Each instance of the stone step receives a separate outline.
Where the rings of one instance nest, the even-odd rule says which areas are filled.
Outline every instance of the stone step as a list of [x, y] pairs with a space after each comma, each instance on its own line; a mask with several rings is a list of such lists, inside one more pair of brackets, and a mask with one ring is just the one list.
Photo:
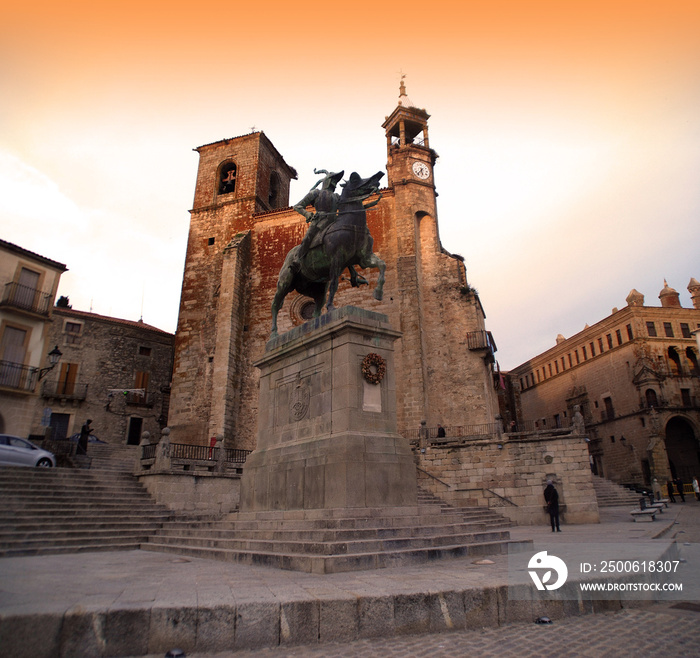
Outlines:
[[162, 525], [155, 519], [144, 519], [124, 520], [120, 518], [109, 521], [97, 520], [72, 522], [60, 521], [39, 523], [33, 522], [18, 522], [10, 529], [6, 528], [0, 529], [0, 541], [10, 540], [16, 538], [20, 539], [31, 538], [41, 535], [48, 537], [64, 534], [74, 534], [79, 533], [113, 531], [117, 530], [122, 531], [139, 530], [144, 529], [155, 533]]
[[68, 514], [88, 510], [103, 509], [107, 511], [119, 510], [130, 511], [143, 510], [154, 511], [166, 509], [157, 504], [151, 499], [144, 499], [136, 506], [130, 501], [97, 498], [95, 499], [73, 500], [69, 502], [58, 500], [47, 499], [24, 503], [15, 507], [7, 507], [0, 511], [0, 516], [9, 512], [19, 513], [26, 511], [33, 513], [44, 512], [61, 513], [65, 510]]
[[[436, 519], [436, 515], [418, 515], [402, 517], [374, 517], [319, 519], [285, 519], [235, 520], [235, 526], [237, 530], [290, 530], [315, 529], [345, 529], [402, 528], [429, 525]], [[464, 522], [460, 515], [438, 516], [440, 524], [458, 524]]]
[[61, 483], [30, 483], [13, 486], [3, 485], [0, 489], [0, 495], [4, 498], [15, 498], [30, 495], [36, 496], [48, 494], [59, 496], [68, 497], [74, 494], [88, 494], [92, 492], [98, 492], [111, 495], [123, 494], [133, 496], [137, 495], [148, 496], [148, 492], [138, 484], [126, 483], [122, 487], [120, 482], [109, 482], [102, 485], [96, 483], [88, 482], [77, 485]]
[[11, 557], [60, 554], [71, 554], [85, 552], [100, 552], [123, 551], [138, 550], [143, 543], [139, 537], [127, 538], [118, 537], [108, 541], [103, 540], [99, 543], [74, 544], [58, 546], [38, 545], [30, 547], [23, 547], [11, 548], [0, 550], [0, 557]]
[[49, 544], [53, 546], [87, 545], [109, 541], [115, 538], [124, 539], [128, 537], [133, 539], [138, 538], [142, 541], [147, 541], [149, 536], [157, 529], [157, 524], [140, 527], [123, 529], [103, 528], [49, 531], [45, 531], [19, 534], [12, 537], [0, 537], [0, 550], [17, 547], [45, 546]]
[[131, 531], [116, 533], [112, 531], [107, 531], [103, 532], [95, 532], [90, 534], [80, 533], [71, 534], [61, 537], [54, 537], [50, 541], [40, 537], [36, 537], [20, 540], [3, 542], [0, 548], [1, 551], [7, 548], [26, 548], [30, 549], [34, 547], [55, 547], [98, 545], [104, 543], [112, 543], [115, 541], [119, 542], [127, 540], [131, 543], [136, 541], [145, 542], [149, 540], [150, 532], [135, 531]]
[[159, 533], [148, 541], [161, 544], [174, 545], [184, 545], [202, 548], [210, 548], [262, 553], [322, 555], [337, 555], [374, 553], [413, 549], [438, 548], [447, 545], [465, 545], [508, 540], [508, 533], [498, 532], [476, 532], [467, 534], [435, 534], [423, 537], [395, 537], [391, 538], [338, 541], [312, 541], [306, 542], [289, 538], [285, 540], [272, 540], [233, 538], [224, 539], [201, 536], [192, 537], [166, 536]]
[[269, 566], [289, 570], [294, 570], [320, 574], [382, 568], [404, 565], [425, 563], [436, 559], [503, 554], [508, 552], [509, 540], [477, 543], [466, 545], [449, 545], [438, 547], [429, 547], [369, 553], [336, 555], [334, 556], [291, 553], [286, 554], [197, 547], [186, 545], [173, 545], [150, 542], [141, 546], [142, 550], [150, 550], [259, 566]]
[[594, 475], [592, 479], [596, 496], [598, 507], [611, 507], [627, 505], [631, 505], [638, 506], [641, 495], [611, 481]]
[[159, 532], [159, 536], [204, 537], [215, 539], [249, 539], [282, 540], [292, 537], [297, 538], [301, 541], [349, 541], [357, 539], [388, 539], [396, 537], [424, 537], [439, 534], [457, 535], [495, 530], [495, 528], [481, 524], [466, 523], [412, 526], [322, 529], [299, 526], [295, 528], [280, 529], [276, 528], [261, 529], [257, 528], [241, 528], [234, 524], [214, 524], [207, 526], [165, 522]]
[[72, 492], [50, 491], [38, 493], [28, 491], [24, 497], [19, 492], [8, 496], [0, 495], [0, 499], [4, 502], [6, 507], [20, 507], [24, 504], [32, 506], [44, 503], [67, 505], [74, 503], [81, 504], [88, 502], [110, 502], [114, 504], [125, 504], [130, 503], [139, 504], [152, 500], [147, 493], [141, 492], [123, 492], [97, 489], [93, 491]]
[[61, 480], [48, 482], [36, 480], [21, 481], [5, 480], [0, 481], [0, 491], [5, 492], [9, 492], [18, 490], [23, 491], [43, 491], [50, 489], [74, 487], [77, 489], [93, 489], [97, 487], [101, 489], [109, 489], [127, 491], [145, 491], [144, 487], [135, 480], [106, 480], [102, 481], [85, 479], [73, 480]]
[[[56, 485], [87, 484], [91, 483], [114, 484], [120, 483], [126, 486], [140, 485], [134, 476], [123, 472], [99, 471], [87, 471], [79, 469], [33, 469], [14, 467], [0, 467], [0, 481], [5, 488], [14, 485], [36, 485], [41, 484]], [[28, 471], [26, 473], [7, 472], [11, 469]]]

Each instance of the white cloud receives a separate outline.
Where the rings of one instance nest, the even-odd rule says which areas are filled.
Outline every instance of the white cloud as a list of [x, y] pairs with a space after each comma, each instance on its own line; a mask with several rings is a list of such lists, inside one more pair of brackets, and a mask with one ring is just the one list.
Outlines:
[[52, 179], [8, 152], [0, 152], [0, 216], [3, 239], [67, 265], [68, 270], [61, 278], [59, 294], [69, 296], [74, 308], [137, 321], [143, 312], [144, 321], [171, 332], [175, 330], [180, 289], [180, 275], [185, 247], [161, 239], [152, 226], [145, 225], [138, 217], [127, 217], [113, 210], [82, 207], [63, 193]]

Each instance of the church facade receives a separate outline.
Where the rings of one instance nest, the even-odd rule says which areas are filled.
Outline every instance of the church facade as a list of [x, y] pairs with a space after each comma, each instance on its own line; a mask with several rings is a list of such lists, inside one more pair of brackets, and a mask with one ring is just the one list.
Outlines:
[[[172, 442], [206, 445], [213, 436], [223, 435], [229, 447], [255, 449], [257, 431], [259, 374], [253, 363], [264, 354], [271, 328], [271, 307], [279, 271], [289, 250], [302, 241], [307, 227], [304, 217], [289, 207], [290, 183], [297, 175], [263, 132], [252, 133], [198, 147], [199, 165], [191, 218], [176, 339], [169, 421]], [[428, 113], [410, 104], [402, 84], [398, 105], [383, 123], [387, 147], [386, 182], [379, 202], [367, 211], [368, 227], [374, 239], [374, 252], [387, 264], [383, 300], [373, 299], [378, 270], [361, 270], [370, 285], [352, 289], [348, 281], [341, 281], [335, 301], [336, 307], [350, 304], [388, 315], [391, 326], [402, 334], [396, 343], [397, 419], [399, 431], [406, 436], [416, 432], [424, 420], [428, 426], [493, 425], [499, 410], [494, 383], [494, 342], [485, 327], [485, 314], [478, 296], [468, 282], [463, 258], [445, 250], [439, 238], [434, 167], [438, 157], [428, 141]], [[310, 319], [314, 301], [293, 292], [287, 297], [278, 318], [280, 334]], [[377, 169], [358, 174], [367, 177]]]

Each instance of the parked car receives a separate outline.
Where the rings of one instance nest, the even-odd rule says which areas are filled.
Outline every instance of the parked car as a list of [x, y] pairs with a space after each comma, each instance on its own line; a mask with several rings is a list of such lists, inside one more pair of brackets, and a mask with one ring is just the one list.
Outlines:
[[0, 434], [0, 465], [40, 467], [44, 468], [51, 467], [55, 467], [56, 463], [54, 455], [50, 452], [42, 449], [25, 439], [16, 436]]

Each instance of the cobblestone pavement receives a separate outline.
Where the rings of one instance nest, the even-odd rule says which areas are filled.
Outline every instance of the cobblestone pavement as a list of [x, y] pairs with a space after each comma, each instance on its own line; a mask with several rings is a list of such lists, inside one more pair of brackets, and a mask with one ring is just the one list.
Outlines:
[[530, 656], [563, 656], [600, 658], [604, 656], [639, 658], [662, 656], [700, 656], [700, 604], [689, 604], [694, 609], [683, 609], [684, 604], [658, 604], [652, 607], [563, 619], [548, 625], [532, 623], [510, 625], [506, 627], [376, 639], [342, 643], [213, 654], [189, 654], [187, 658], [245, 658], [251, 656], [258, 658], [348, 658], [378, 657], [405, 658], [463, 658], [470, 655], [526, 658]]

